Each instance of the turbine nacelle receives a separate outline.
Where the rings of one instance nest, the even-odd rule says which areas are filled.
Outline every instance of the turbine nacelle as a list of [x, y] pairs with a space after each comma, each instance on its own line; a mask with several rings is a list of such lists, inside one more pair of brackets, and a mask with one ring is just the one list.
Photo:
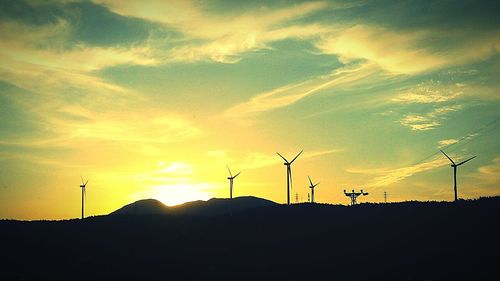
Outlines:
[[229, 167], [229, 166], [226, 165], [227, 169], [229, 173], [229, 177], [227, 178], [229, 181], [230, 193], [230, 197], [232, 200], [233, 196], [233, 180], [242, 172], [239, 172], [235, 175], [233, 177], [233, 175]]
[[229, 176], [230, 177], [226, 178], [230, 180], [235, 178], [242, 172], [239, 172], [235, 175], [233, 176], [228, 166], [226, 166], [228, 170], [229, 174]]
[[440, 150], [446, 157], [451, 163], [450, 166], [454, 168], [466, 163], [467, 162], [477, 157], [478, 156], [474, 156], [463, 161], [459, 163], [458, 164], [454, 162], [452, 158], [447, 155], [444, 151]]
[[81, 183], [80, 188], [85, 188], [88, 182], [88, 179], [85, 183], [82, 176], [81, 178], [82, 182], [82, 185]]
[[284, 164], [285, 166], [289, 166], [302, 154], [303, 150], [302, 150], [290, 161], [289, 161], [283, 156], [277, 152], [278, 155], [285, 161]]
[[309, 175], [308, 177], [310, 185], [309, 188], [314, 189], [314, 187], [316, 187], [319, 183], [319, 182], [315, 184], [314, 185]]

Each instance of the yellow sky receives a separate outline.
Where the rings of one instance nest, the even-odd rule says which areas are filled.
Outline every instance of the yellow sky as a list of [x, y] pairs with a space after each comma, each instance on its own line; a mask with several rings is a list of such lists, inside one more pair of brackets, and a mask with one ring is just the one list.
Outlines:
[[[146, 5], [141, 1], [18, 1], [0, 4], [0, 160], [0, 218], [33, 219], [58, 219], [79, 217], [80, 213], [80, 176], [88, 178], [86, 215], [102, 215], [138, 199], [155, 198], [168, 205], [229, 195], [226, 165], [242, 173], [235, 181], [235, 196], [253, 195], [282, 203], [286, 202], [286, 170], [276, 151], [290, 158], [304, 148], [304, 152], [293, 165], [292, 203], [296, 194], [305, 202], [309, 191], [307, 175], [320, 182], [315, 193], [316, 202], [349, 204], [342, 191], [362, 188], [371, 194], [359, 201], [382, 202], [386, 191], [390, 201], [413, 200], [453, 200], [452, 171], [438, 149], [444, 149], [457, 160], [478, 154], [476, 159], [459, 168], [459, 196], [463, 198], [499, 195], [500, 164], [498, 94], [500, 35], [498, 27], [484, 16], [495, 9], [459, 0], [453, 7], [418, 3], [426, 13], [416, 12], [411, 2], [395, 5], [362, 1], [322, 1], [265, 3], [241, 2], [151, 1]], [[448, 11], [463, 11], [459, 19]]]

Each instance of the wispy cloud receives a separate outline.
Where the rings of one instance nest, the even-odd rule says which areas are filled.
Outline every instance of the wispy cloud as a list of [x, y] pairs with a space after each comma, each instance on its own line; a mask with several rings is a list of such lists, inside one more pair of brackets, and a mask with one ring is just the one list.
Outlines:
[[14, 61], [28, 63], [33, 65], [42, 66], [63, 71], [70, 71], [83, 73], [98, 70], [107, 67], [121, 64], [154, 65], [158, 63], [157, 58], [153, 58], [150, 48], [146, 45], [123, 47], [118, 46], [112, 47], [103, 47], [89, 46], [81, 43], [68, 47], [69, 36], [71, 32], [71, 27], [68, 22], [61, 19], [57, 22], [49, 25], [35, 26], [25, 24], [12, 21], [6, 21], [0, 22], [0, 36], [2, 39], [0, 42], [1, 55], [3, 60], [8, 59], [9, 61], [4, 62], [4, 66]]
[[[242, 170], [248, 170], [257, 169], [274, 165], [281, 163], [282, 159], [277, 155], [275, 153], [267, 154], [259, 152], [253, 152], [248, 154], [238, 163]], [[343, 149], [328, 149], [330, 150], [312, 151], [306, 151], [299, 157], [303, 160], [322, 156], [334, 153], [338, 153], [344, 151]], [[289, 157], [293, 157], [298, 152], [293, 152], [296, 153], [292, 156], [291, 152]], [[284, 155], [286, 158], [288, 154], [285, 153]]]
[[424, 104], [441, 103], [453, 100], [464, 94], [461, 90], [463, 86], [462, 84], [456, 85], [448, 85], [444, 86], [437, 82], [431, 80], [431, 81], [419, 84], [415, 87], [397, 96], [391, 100], [398, 103], [411, 104], [415, 103]]
[[362, 58], [376, 63], [388, 71], [398, 73], [408, 74], [421, 72], [428, 69], [436, 67], [444, 63], [444, 60], [423, 50], [415, 50], [414, 47], [417, 40], [422, 37], [421, 32], [413, 32], [402, 34], [389, 30], [383, 28], [364, 25], [357, 25], [346, 29], [340, 29], [329, 36], [325, 36], [322, 40], [317, 43], [317, 47], [324, 52], [330, 54], [336, 54], [340, 56], [342, 60], [346, 62], [355, 59]]
[[172, 162], [167, 166], [160, 164], [161, 168], [161, 169], [156, 172], [156, 174], [165, 174], [184, 175], [189, 175], [193, 174], [194, 170], [194, 167], [190, 164], [183, 162]]
[[[91, 138], [104, 139], [116, 141], [122, 141], [148, 143], [169, 143], [182, 141], [200, 136], [202, 131], [182, 118], [178, 118], [174, 116], [149, 114], [129, 116], [125, 114], [115, 113], [103, 116], [94, 122], [88, 122], [79, 125], [71, 124], [58, 124], [58, 128], [67, 129], [73, 136], [81, 138]], [[151, 118], [147, 118], [143, 115], [149, 115]]]
[[319, 77], [296, 84], [288, 85], [275, 89], [269, 92], [259, 94], [255, 96], [248, 101], [238, 104], [228, 109], [224, 114], [224, 116], [242, 118], [256, 113], [263, 112], [291, 105], [306, 97], [319, 93], [324, 90], [342, 86], [353, 86], [353, 84], [360, 81], [376, 72], [376, 68], [371, 65], [362, 65], [360, 66], [343, 68], [335, 71], [331, 74]]
[[445, 140], [440, 140], [438, 143], [439, 147], [443, 147], [451, 145], [456, 143], [460, 140], [456, 139], [443, 139]]
[[171, 60], [194, 61], [206, 59], [224, 63], [233, 63], [239, 61], [239, 55], [245, 52], [261, 49], [268, 48], [268, 43], [289, 38], [305, 38], [316, 37], [329, 29], [317, 24], [303, 24], [291, 23], [291, 21], [304, 17], [321, 10], [328, 6], [328, 2], [308, 2], [277, 9], [263, 8], [252, 11], [248, 11], [244, 14], [228, 14], [224, 15], [208, 13], [201, 4], [190, 1], [158, 1], [149, 3], [148, 8], [144, 8], [142, 1], [126, 1], [105, 0], [96, 2], [103, 3], [118, 14], [136, 17], [162, 23], [182, 33], [190, 43], [175, 47], [165, 55]]
[[348, 172], [372, 175], [376, 176], [365, 185], [372, 187], [379, 187], [391, 185], [406, 179], [416, 174], [426, 171], [444, 166], [448, 164], [447, 159], [443, 158], [436, 158], [436, 159], [426, 162], [404, 167], [391, 169], [378, 168], [376, 169], [356, 169], [352, 168], [347, 170]]
[[402, 119], [398, 122], [402, 125], [411, 128], [411, 130], [416, 131], [424, 131], [433, 129], [439, 125], [439, 124], [436, 120], [431, 120], [430, 117], [421, 115], [417, 115], [411, 114], [412, 115], [407, 115]]
[[[317, 42], [317, 47], [325, 53], [339, 55], [343, 61], [349, 61], [355, 59], [364, 59], [376, 63], [388, 72], [407, 74], [416, 74], [451, 66], [481, 60], [492, 56], [500, 50], [500, 40], [497, 32], [487, 32], [471, 33], [466, 30], [445, 31], [441, 30], [421, 29], [398, 31], [378, 26], [363, 24], [358, 24], [348, 28], [339, 28], [328, 35], [323, 36], [323, 39]], [[446, 49], [441, 49], [437, 46], [423, 43], [437, 37], [444, 38], [456, 43], [452, 46], [446, 44]]]
[[496, 156], [492, 161], [491, 164], [479, 167], [478, 169], [478, 173], [476, 173], [472, 174], [472, 176], [487, 184], [494, 184], [496, 189], [497, 187], [498, 189], [498, 184], [500, 181], [500, 156]]
[[335, 153], [339, 153], [344, 151], [344, 149], [331, 149], [327, 150], [315, 151], [309, 152], [305, 152], [303, 157], [304, 159], [313, 158], [321, 156]]
[[[52, 169], [58, 169], [62, 167], [67, 168], [77, 169], [81, 169], [83, 166], [77, 163], [73, 162], [68, 159], [63, 159], [56, 156], [41, 156], [33, 154], [13, 152], [0, 152], [0, 159], [9, 160], [19, 160], [25, 163], [29, 163], [33, 165], [39, 169], [40, 166], [46, 166]], [[0, 142], [0, 145], [5, 145], [4, 143]]]
[[80, 46], [76, 46], [68, 50], [56, 43], [52, 46], [39, 47], [50, 40], [65, 41], [68, 26], [61, 21], [50, 25], [37, 27], [13, 22], [0, 22], [0, 58], [3, 62], [0, 66], [0, 75], [3, 80], [35, 95], [15, 95], [16, 101], [28, 111], [41, 110], [53, 111], [69, 105], [68, 96], [72, 94], [73, 100], [71, 104], [82, 101], [96, 110], [102, 109], [104, 103], [107, 108], [110, 100], [118, 107], [124, 102], [141, 99], [136, 93], [97, 77], [93, 72], [104, 67], [125, 63], [139, 64], [150, 63], [147, 58], [141, 63], [142, 58], [137, 57], [134, 52], [143, 52], [138, 49], [103, 48]]
[[171, 163], [160, 162], [157, 167], [152, 168], [141, 172], [129, 175], [120, 174], [115, 177], [123, 177], [131, 181], [137, 182], [143, 184], [151, 185], [166, 184], [183, 184], [190, 183], [194, 181], [192, 177], [195, 173], [195, 166], [190, 163], [180, 161], [170, 162]]
[[[106, 81], [95, 75], [96, 70], [119, 64], [156, 64], [155, 60], [148, 57], [148, 50], [141, 47], [117, 48], [107, 48], [83, 46], [78, 45], [68, 50], [60, 46], [71, 29], [65, 21], [61, 20], [55, 23], [38, 27], [9, 21], [0, 21], [0, 58], [2, 62], [0, 73], [3, 80], [20, 89], [9, 97], [25, 114], [35, 120], [39, 126], [45, 128], [44, 134], [24, 135], [20, 137], [0, 137], [0, 144], [23, 146], [66, 145], [77, 140], [86, 139], [154, 143], [166, 143], [180, 141], [196, 137], [201, 134], [201, 130], [177, 114], [156, 110], [150, 105], [144, 95]], [[53, 46], [38, 46], [53, 39]], [[131, 104], [134, 104], [134, 113], [128, 112]]]
[[82, 121], [69, 118], [62, 117], [57, 114], [51, 114], [44, 111], [36, 113], [44, 120], [44, 124], [49, 124], [51, 128], [50, 135], [44, 136], [37, 134], [30, 136], [24, 136], [23, 138], [7, 137], [0, 138], [0, 145], [35, 147], [75, 147], [80, 146], [82, 142], [97, 141], [128, 142], [146, 144], [156, 144], [181, 142], [200, 137], [204, 134], [202, 130], [195, 125], [181, 117], [176, 116], [153, 111], [145, 112], [141, 113], [137, 110], [133, 115], [126, 112], [108, 111], [110, 112], [89, 112], [90, 115]]
[[440, 121], [443, 117], [452, 112], [458, 111], [458, 110], [462, 109], [463, 105], [452, 105], [450, 106], [446, 106], [438, 107], [427, 113], [423, 115], [415, 114], [409, 114], [405, 115], [402, 119], [397, 122], [402, 125], [408, 127], [414, 131], [425, 131], [434, 129], [440, 125]]

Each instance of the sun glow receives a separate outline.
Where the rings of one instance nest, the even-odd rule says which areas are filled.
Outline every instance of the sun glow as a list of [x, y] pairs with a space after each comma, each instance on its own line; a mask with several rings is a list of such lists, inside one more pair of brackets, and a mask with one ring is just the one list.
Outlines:
[[[280, 1], [272, 4], [231, 1], [148, 1], [147, 6], [140, 0], [44, 1], [0, 1], [0, 219], [67, 219], [81, 216], [81, 176], [89, 179], [85, 204], [85, 215], [105, 215], [137, 200], [155, 198], [170, 206], [188, 201], [230, 197], [227, 166], [241, 174], [234, 182], [233, 196], [255, 196], [281, 203], [287, 202], [285, 170], [277, 151], [288, 157], [304, 152], [294, 164], [292, 197], [306, 198], [310, 191], [307, 175], [321, 183], [315, 194], [317, 202], [335, 204], [349, 202], [342, 190], [365, 188], [370, 202], [384, 202], [384, 192], [390, 193], [390, 200], [453, 200], [454, 193], [448, 161], [438, 150], [450, 152], [452, 157], [479, 156], [460, 170], [459, 197], [468, 199], [500, 194], [500, 146], [499, 91], [500, 39], [497, 25], [491, 21], [495, 11], [487, 1], [445, 1], [437, 7], [423, 3], [422, 16], [411, 1], [338, 1]], [[461, 17], [449, 16], [446, 10], [459, 11]]]
[[157, 199], [167, 206], [173, 206], [181, 204], [186, 202], [200, 200], [207, 200], [215, 196], [210, 192], [206, 190], [212, 186], [207, 183], [198, 183], [194, 184], [184, 183], [177, 183], [179, 184], [165, 185], [151, 187], [149, 191], [139, 194], [135, 194], [134, 200], [149, 198]]

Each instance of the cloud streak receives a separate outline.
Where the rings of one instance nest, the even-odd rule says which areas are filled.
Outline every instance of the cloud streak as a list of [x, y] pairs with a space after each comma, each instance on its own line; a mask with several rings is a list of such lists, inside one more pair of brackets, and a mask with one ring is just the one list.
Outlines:
[[478, 169], [478, 173], [473, 174], [474, 177], [487, 184], [493, 184], [497, 185], [500, 180], [500, 156], [496, 156], [492, 161], [491, 164], [479, 167]]
[[[323, 53], [340, 55], [341, 60], [346, 62], [356, 59], [364, 59], [377, 64], [383, 69], [390, 72], [409, 75], [421, 73], [452, 66], [481, 60], [491, 57], [500, 51], [500, 37], [498, 32], [488, 32], [471, 34], [466, 31], [455, 31], [451, 32], [424, 29], [409, 31], [397, 31], [373, 25], [359, 24], [348, 28], [339, 28], [317, 42], [317, 46]], [[437, 37], [443, 37], [457, 44], [448, 47], [444, 50], [430, 48], [422, 43]]]
[[459, 140], [457, 139], [443, 139], [445, 140], [440, 140], [438, 143], [439, 147], [446, 147], [459, 142]]
[[225, 111], [224, 116], [231, 117], [241, 118], [250, 116], [257, 113], [264, 112], [288, 106], [293, 104], [305, 98], [321, 92], [328, 89], [345, 86], [349, 87], [362, 80], [368, 77], [376, 72], [376, 68], [370, 65], [363, 65], [354, 67], [348, 67], [337, 70], [330, 74], [295, 84], [288, 85], [277, 88], [269, 92], [261, 93], [253, 97], [248, 101], [236, 105]]
[[141, 1], [126, 1], [104, 0], [95, 2], [104, 4], [113, 11], [122, 15], [141, 18], [152, 21], [159, 22], [182, 33], [188, 41], [197, 41], [197, 44], [190, 43], [175, 47], [166, 54], [167, 60], [180, 61], [187, 61], [210, 60], [223, 63], [234, 63], [239, 61], [242, 53], [268, 48], [269, 43], [290, 38], [301, 39], [315, 37], [328, 30], [319, 24], [294, 24], [290, 22], [312, 14], [325, 8], [330, 5], [323, 1], [303, 3], [279, 9], [264, 8], [242, 14], [215, 15], [208, 12], [201, 5], [191, 1], [157, 1], [149, 3], [149, 8], [145, 9]]
[[376, 176], [365, 185], [372, 187], [377, 187], [388, 186], [397, 183], [406, 179], [416, 174], [424, 172], [433, 169], [437, 168], [442, 167], [448, 164], [447, 159], [438, 158], [430, 161], [409, 166], [400, 168], [390, 169], [349, 169], [346, 171], [353, 173], [358, 173], [363, 174], [374, 175]]
[[402, 125], [409, 128], [414, 131], [425, 131], [434, 129], [440, 125], [440, 120], [450, 113], [463, 109], [463, 105], [452, 105], [450, 106], [446, 106], [438, 107], [427, 113], [423, 115], [413, 114], [406, 114], [401, 120], [397, 121]]
[[[239, 166], [243, 170], [249, 170], [258, 169], [282, 163], [282, 159], [275, 154], [268, 154], [257, 152], [253, 152], [246, 155], [240, 162]], [[306, 151], [299, 157], [303, 160], [309, 159], [326, 155], [342, 152], [344, 149], [328, 149], [330, 150], [312, 151]]]
[[457, 99], [463, 95], [462, 89], [463, 85], [459, 84], [451, 85], [446, 85], [444, 86], [437, 82], [433, 81], [428, 82], [419, 84], [415, 87], [405, 92], [400, 94], [391, 100], [397, 103], [408, 104], [427, 104], [442, 103]]

